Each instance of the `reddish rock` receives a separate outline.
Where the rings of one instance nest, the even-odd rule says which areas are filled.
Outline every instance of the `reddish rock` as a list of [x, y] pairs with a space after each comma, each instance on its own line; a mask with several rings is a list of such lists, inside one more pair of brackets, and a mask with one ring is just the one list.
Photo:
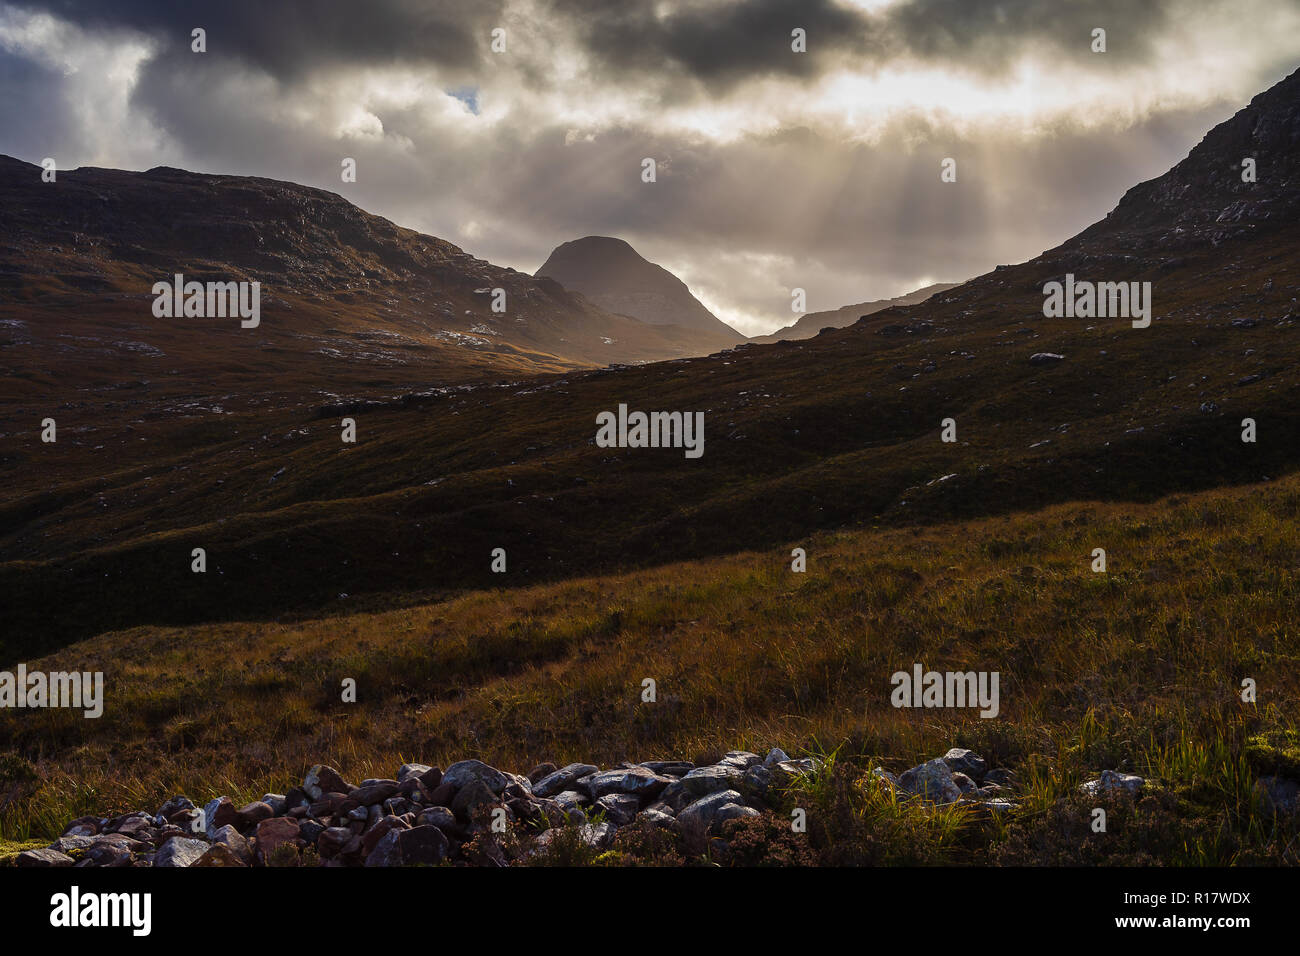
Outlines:
[[286, 843], [293, 844], [298, 838], [300, 829], [297, 821], [290, 817], [279, 817], [262, 821], [256, 828], [256, 842], [258, 858], [264, 864], [275, 850]]

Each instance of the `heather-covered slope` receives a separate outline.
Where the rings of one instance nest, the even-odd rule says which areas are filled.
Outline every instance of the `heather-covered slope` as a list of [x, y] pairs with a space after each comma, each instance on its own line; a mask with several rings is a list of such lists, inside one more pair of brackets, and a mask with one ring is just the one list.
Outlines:
[[[1226, 184], [1204, 201], [1146, 186], [1130, 192], [1121, 214], [1029, 262], [996, 270], [917, 305], [886, 310], [808, 341], [739, 347], [718, 355], [620, 370], [579, 371], [526, 382], [416, 394], [362, 408], [329, 403], [194, 417], [186, 431], [149, 427], [105, 442], [101, 422], [70, 405], [59, 413], [70, 426], [57, 446], [39, 443], [37, 412], [7, 427], [3, 466], [12, 496], [0, 509], [0, 602], [13, 627], [4, 659], [114, 627], [303, 612], [367, 594], [405, 601], [414, 593], [497, 586], [507, 580], [489, 571], [492, 548], [508, 549], [512, 582], [547, 579], [772, 545], [820, 529], [863, 523], [911, 524], [1014, 511], [1077, 499], [1129, 501], [1226, 484], [1275, 478], [1300, 464], [1300, 312], [1300, 228], [1292, 217], [1256, 218], [1227, 226], [1215, 222], [1239, 192]], [[1224, 127], [1257, 131], [1245, 142], [1215, 130], [1172, 175], [1239, 166], [1242, 149], [1253, 144], [1266, 175], [1248, 193], [1258, 209], [1291, 208], [1299, 185], [1294, 75]], [[597, 448], [595, 416], [624, 402], [634, 409], [704, 412], [706, 441], [704, 457], [688, 461], [678, 449]], [[1044, 318], [1044, 284], [1068, 273], [1093, 281], [1152, 283], [1153, 321], [1148, 329], [1119, 318]], [[355, 447], [340, 444], [338, 419], [356, 410], [360, 438]], [[188, 554], [197, 545], [209, 549], [210, 573], [191, 574]], [[941, 442], [942, 422], [952, 418], [957, 441]], [[1246, 418], [1256, 424], [1257, 441], [1241, 441]]]

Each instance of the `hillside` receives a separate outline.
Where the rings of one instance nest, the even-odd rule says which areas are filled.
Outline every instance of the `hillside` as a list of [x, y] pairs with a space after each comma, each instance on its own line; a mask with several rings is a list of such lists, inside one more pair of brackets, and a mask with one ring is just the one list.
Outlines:
[[717, 348], [745, 341], [745, 336], [718, 319], [694, 296], [683, 282], [665, 269], [644, 259], [624, 240], [607, 237], [591, 236], [559, 245], [536, 272], [536, 276], [554, 279], [567, 289], [581, 294], [605, 310], [634, 317], [653, 325], [677, 324], [708, 336]]
[[[1226, 225], [1216, 221], [1239, 200], [1235, 185], [1215, 186], [1203, 200], [1147, 183], [1133, 190], [1109, 220], [1027, 263], [998, 269], [916, 305], [885, 310], [818, 337], [627, 369], [566, 372], [529, 380], [398, 395], [375, 387], [372, 405], [301, 399], [299, 405], [193, 415], [181, 427], [150, 420], [117, 437], [71, 402], [59, 411], [65, 437], [55, 446], [38, 442], [39, 407], [5, 421], [3, 472], [11, 494], [0, 508], [0, 610], [12, 624], [0, 659], [10, 661], [115, 627], [337, 612], [367, 601], [408, 604], [453, 591], [550, 580], [771, 546], [819, 530], [866, 524], [908, 526], [1026, 510], [1072, 500], [1144, 501], [1175, 492], [1277, 478], [1300, 465], [1300, 391], [1296, 377], [1300, 227], [1293, 216], [1258, 216]], [[1298, 73], [1206, 137], [1161, 183], [1198, 182], [1203, 169], [1240, 168], [1240, 151], [1254, 142], [1270, 173], [1253, 185], [1253, 209], [1290, 209], [1300, 185], [1300, 156], [1277, 145], [1300, 141], [1295, 110]], [[595, 416], [619, 406], [704, 412], [708, 443], [697, 461], [671, 449], [609, 449], [595, 446]], [[1139, 330], [1127, 319], [1044, 318], [1044, 284], [1069, 272], [1100, 281], [1152, 281], [1155, 320]], [[360, 437], [355, 447], [339, 443], [339, 418], [355, 413]], [[209, 573], [191, 574], [188, 555], [199, 545], [209, 553]], [[499, 546], [510, 554], [506, 577], [491, 573], [489, 554]], [[1256, 421], [1258, 441], [1242, 443], [1244, 418]], [[956, 442], [940, 441], [943, 420], [956, 422]]]
[[935, 283], [901, 296], [849, 305], [836, 309], [803, 314], [792, 324], [767, 335], [753, 337], [749, 340], [756, 344], [768, 344], [781, 341], [800, 340], [813, 337], [826, 328], [842, 328], [852, 324], [862, 317], [888, 308], [918, 304], [939, 293], [956, 287], [959, 283]]
[[[708, 353], [714, 343], [686, 329], [649, 325], [603, 311], [555, 284], [480, 260], [449, 243], [393, 224], [323, 190], [254, 177], [207, 175], [162, 167], [139, 173], [89, 167], [58, 172], [55, 183], [43, 183], [39, 166], [0, 156], [0, 300], [4, 308], [5, 354], [24, 383], [5, 398], [40, 400], [51, 381], [94, 389], [104, 380], [104, 358], [111, 357], [115, 387], [143, 381], [142, 394], [201, 403], [215, 392], [244, 407], [278, 399], [299, 382], [327, 383], [336, 395], [353, 395], [380, 387], [396, 389]], [[253, 329], [217, 319], [161, 320], [152, 313], [154, 283], [178, 273], [190, 281], [260, 281], [262, 321]], [[184, 394], [168, 376], [209, 383], [209, 393]], [[500, 311], [494, 310], [495, 289], [505, 290]]]
[[[1020, 515], [918, 529], [867, 529], [802, 537], [759, 552], [553, 584], [473, 592], [446, 602], [298, 622], [255, 621], [174, 629], [149, 627], [101, 635], [29, 664], [34, 669], [102, 670], [113, 695], [101, 719], [55, 710], [0, 724], [0, 750], [13, 754], [0, 776], [16, 800], [0, 817], [0, 840], [54, 839], [69, 819], [154, 807], [182, 792], [199, 803], [228, 793], [236, 807], [297, 785], [310, 765], [330, 762], [349, 779], [383, 778], [411, 760], [441, 766], [471, 756], [523, 774], [536, 763], [666, 758], [711, 762], [729, 748], [836, 754], [826, 775], [782, 802], [810, 808], [810, 842], [827, 862], [1071, 863], [1295, 863], [1295, 824], [1276, 823], [1257, 805], [1261, 777], [1300, 773], [1300, 674], [1293, 602], [1300, 556], [1293, 529], [1300, 514], [1300, 478], [1185, 496], [1136, 507], [1083, 502]], [[1014, 775], [1006, 790], [1017, 806], [1000, 826], [987, 827], [968, 805], [939, 813], [901, 806], [865, 784], [872, 766], [896, 772], [953, 746], [969, 747]], [[999, 670], [1003, 697], [998, 721], [951, 709], [916, 713], [891, 708], [889, 675], [918, 661], [931, 668]], [[1080, 798], [1076, 787], [1113, 767], [1147, 778], [1141, 810], [1116, 800], [1110, 837], [1084, 840], [1095, 798]], [[1256, 677], [1264, 694], [1257, 708], [1236, 701], [1242, 674]], [[1093, 573], [1090, 554], [1099, 542], [1111, 550], [1107, 574]], [[807, 573], [789, 570], [792, 545], [808, 549]], [[342, 678], [358, 680], [358, 703], [340, 702]], [[644, 677], [657, 681], [657, 702], [639, 700]]]

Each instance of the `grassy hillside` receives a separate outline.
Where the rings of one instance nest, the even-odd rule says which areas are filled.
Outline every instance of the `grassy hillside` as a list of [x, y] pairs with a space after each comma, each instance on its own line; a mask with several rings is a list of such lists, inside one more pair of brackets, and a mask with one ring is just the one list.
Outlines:
[[[107, 708], [95, 722], [64, 711], [8, 712], [0, 722], [6, 806], [0, 813], [0, 840], [52, 837], [75, 815], [156, 806], [174, 792], [254, 798], [297, 782], [310, 764], [325, 760], [353, 779], [385, 776], [404, 759], [446, 763], [471, 755], [522, 773], [541, 760], [610, 762], [769, 747], [837, 754], [830, 770], [799, 799], [820, 809], [818, 841], [858, 861], [896, 860], [907, 845], [925, 861], [1080, 861], [1071, 832], [1085, 833], [1086, 810], [1073, 791], [1100, 769], [1120, 768], [1154, 778], [1149, 804], [1119, 809], [1125, 824], [1105, 859], [1137, 861], [1150, 852], [1177, 863], [1295, 859], [1294, 835], [1258, 810], [1253, 786], [1260, 772], [1300, 771], [1296, 715], [1300, 701], [1300, 540], [1300, 477], [1263, 485], [1180, 496], [1138, 506], [1088, 503], [920, 529], [867, 528], [791, 541], [766, 551], [518, 589], [477, 591], [437, 603], [288, 624], [261, 622], [131, 630], [97, 636], [30, 665], [106, 672]], [[871, 765], [900, 770], [955, 745], [969, 746], [1019, 774], [1022, 808], [991, 832], [946, 813], [917, 817], [853, 782]], [[989, 721], [955, 710], [900, 711], [889, 706], [889, 675], [915, 662], [940, 670], [995, 670], [1001, 673], [1001, 715]], [[1259, 703], [1242, 704], [1237, 696], [1244, 676], [1258, 681]], [[789, 550], [808, 548], [808, 572], [790, 571]], [[359, 702], [340, 702], [340, 681], [357, 679]], [[1108, 574], [1089, 568], [1096, 546], [1108, 550]], [[641, 703], [641, 681], [656, 679], [658, 702]]]

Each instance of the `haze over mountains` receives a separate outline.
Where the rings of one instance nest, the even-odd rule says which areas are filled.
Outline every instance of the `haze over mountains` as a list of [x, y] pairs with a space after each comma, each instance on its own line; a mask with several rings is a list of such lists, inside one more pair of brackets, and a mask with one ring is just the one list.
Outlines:
[[960, 283], [934, 283], [907, 294], [893, 298], [847, 305], [837, 309], [802, 314], [794, 323], [767, 335], [752, 337], [750, 341], [761, 345], [779, 341], [798, 340], [813, 337], [825, 328], [842, 328], [854, 323], [864, 316], [888, 308], [918, 304], [938, 293], [955, 287]]
[[[130, 175], [88, 170], [79, 193], [49, 199], [3, 176], [6, 392], [0, 471], [11, 493], [0, 509], [0, 611], [10, 623], [5, 659], [118, 626], [335, 610], [448, 590], [498, 587], [486, 555], [506, 546], [515, 580], [541, 580], [792, 542], [814, 530], [867, 523], [902, 525], [1021, 510], [1067, 500], [1147, 500], [1163, 494], [1275, 477], [1300, 465], [1300, 308], [1300, 113], [1300, 73], [1293, 74], [1213, 131], [1172, 171], [1128, 191], [1109, 217], [1042, 255], [817, 337], [623, 369], [573, 369], [536, 378], [392, 395], [396, 374], [347, 380], [351, 395], [370, 398], [357, 408], [358, 444], [341, 446], [338, 408], [319, 397], [340, 378], [307, 374], [274, 383], [291, 401], [176, 413], [157, 384], [178, 361], [158, 358], [147, 376], [75, 337], [85, 282], [109, 297], [132, 342], [163, 330], [222, 375], [237, 354], [238, 323], [153, 321], [140, 283], [172, 268], [141, 234], [195, 244], [194, 270], [228, 254], [248, 276], [264, 269], [298, 277], [311, 292], [289, 302], [321, 323], [390, 326], [385, 289], [471, 302], [478, 282], [508, 283], [539, 323], [561, 302], [600, 322], [618, 318], [551, 282], [491, 268], [382, 221], [349, 219], [297, 250], [242, 226], [242, 204], [158, 208], [150, 221], [122, 220], [104, 183], [114, 176], [155, 177], [195, 197], [231, 184], [169, 171]], [[708, 450], [697, 462], [665, 449], [601, 449], [593, 443], [595, 415], [619, 405], [704, 412]], [[1043, 285], [1069, 273], [1092, 281], [1153, 283], [1153, 323], [1135, 330], [1127, 318], [1045, 318]], [[241, 202], [281, 201], [281, 217], [312, 231], [324, 199], [277, 184], [258, 186]], [[251, 387], [319, 342], [272, 342], [265, 369], [242, 369]], [[366, 308], [329, 300], [333, 281], [366, 289]], [[198, 544], [209, 549], [210, 574], [190, 574], [188, 554]], [[38, 424], [46, 414], [59, 418], [59, 444], [42, 445]], [[1242, 181], [1242, 158], [1257, 159], [1258, 181]], [[1258, 423], [1259, 442], [1241, 442], [1243, 419]], [[939, 441], [942, 420], [956, 420], [957, 442]], [[129, 238], [106, 241], [104, 221]], [[422, 269], [448, 274], [423, 285]], [[78, 356], [93, 347], [101, 364]]]

